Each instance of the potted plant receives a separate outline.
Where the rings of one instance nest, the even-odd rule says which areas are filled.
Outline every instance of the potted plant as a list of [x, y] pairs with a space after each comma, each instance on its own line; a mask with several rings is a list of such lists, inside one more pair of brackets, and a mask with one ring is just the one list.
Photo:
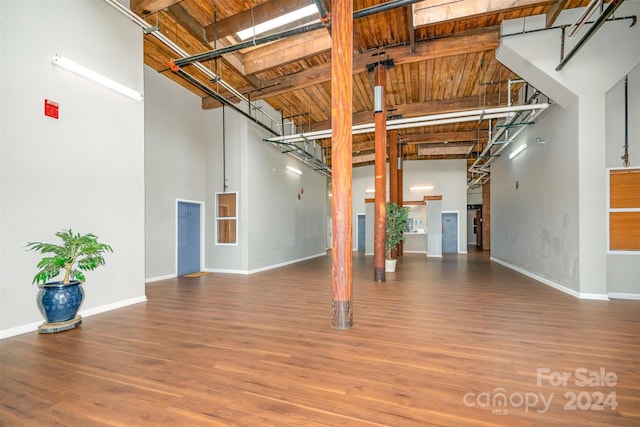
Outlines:
[[[26, 246], [27, 250], [35, 251], [45, 256], [37, 264], [38, 271], [33, 279], [33, 283], [38, 284], [40, 289], [37, 296], [38, 308], [47, 322], [39, 328], [41, 332], [54, 332], [72, 328], [80, 324], [81, 320], [77, 312], [84, 298], [82, 283], [86, 280], [83, 271], [90, 271], [105, 264], [104, 253], [113, 251], [110, 245], [98, 242], [98, 238], [91, 233], [82, 235], [69, 229], [54, 233], [62, 242], [58, 244], [38, 242], [29, 242]], [[58, 276], [63, 270], [64, 274], [62, 281], [50, 281]]]
[[385, 267], [385, 271], [390, 272], [394, 272], [395, 270], [397, 259], [393, 259], [391, 254], [393, 250], [397, 249], [400, 242], [404, 241], [404, 232], [405, 224], [408, 218], [409, 212], [409, 207], [399, 206], [394, 202], [392, 203], [386, 203], [386, 219], [385, 250], [386, 256]]

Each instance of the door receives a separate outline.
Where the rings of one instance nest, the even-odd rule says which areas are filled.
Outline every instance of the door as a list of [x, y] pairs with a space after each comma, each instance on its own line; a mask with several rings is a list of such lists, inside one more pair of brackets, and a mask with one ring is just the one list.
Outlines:
[[178, 266], [178, 276], [200, 271], [200, 204], [188, 202], [178, 202], [178, 227], [177, 238], [178, 246], [177, 250]]
[[449, 212], [447, 213], [442, 213], [442, 225], [443, 229], [442, 244], [442, 253], [458, 253], [458, 212]]
[[366, 231], [365, 227], [366, 221], [366, 215], [362, 214], [357, 214], [357, 251], [366, 251], [365, 241]]

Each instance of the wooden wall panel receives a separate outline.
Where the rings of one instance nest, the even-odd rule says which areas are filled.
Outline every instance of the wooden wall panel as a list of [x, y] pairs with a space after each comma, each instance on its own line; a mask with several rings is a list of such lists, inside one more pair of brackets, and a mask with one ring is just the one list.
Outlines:
[[610, 250], [626, 251], [635, 250], [640, 250], [640, 212], [611, 212], [609, 220], [610, 230]]
[[610, 172], [610, 208], [614, 209], [621, 208], [640, 208], [640, 169], [630, 169], [626, 170], [614, 170]]

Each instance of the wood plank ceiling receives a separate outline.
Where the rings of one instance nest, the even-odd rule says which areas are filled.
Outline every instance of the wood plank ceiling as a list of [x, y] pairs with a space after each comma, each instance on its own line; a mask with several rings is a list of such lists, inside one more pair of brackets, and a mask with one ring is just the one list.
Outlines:
[[[354, 56], [353, 125], [373, 122], [373, 73], [368, 65], [383, 61], [393, 61], [386, 74], [386, 103], [389, 116], [405, 118], [485, 107], [503, 106], [507, 104], [508, 81], [519, 78], [495, 60], [495, 51], [499, 42], [499, 26], [503, 20], [541, 14], [547, 14], [547, 26], [552, 26], [557, 15], [563, 9], [587, 6], [589, 0], [426, 0], [354, 20]], [[320, 29], [235, 51], [200, 63], [253, 102], [262, 100], [292, 119], [304, 132], [331, 128], [331, 42], [328, 27]], [[285, 13], [314, 3], [314, 0], [131, 0], [131, 10], [190, 55], [236, 45], [241, 41], [236, 32]], [[466, 158], [471, 164], [487, 143], [489, 122], [485, 120], [399, 130], [402, 156], [406, 160], [421, 159]], [[146, 34], [144, 44], [145, 63], [202, 98], [203, 109], [220, 108], [221, 103], [170, 69], [169, 62], [177, 54], [150, 34]], [[353, 136], [353, 159], [354, 167], [373, 163], [374, 134], [368, 133]], [[191, 65], [184, 65], [182, 69], [231, 102], [238, 100], [231, 92]], [[353, 10], [357, 11], [384, 3], [380, 0], [354, 0]], [[331, 163], [330, 138], [315, 141], [322, 147], [329, 167]], [[315, 3], [331, 10], [331, 0], [316, 0]], [[319, 16], [316, 12], [311, 18], [317, 22]]]

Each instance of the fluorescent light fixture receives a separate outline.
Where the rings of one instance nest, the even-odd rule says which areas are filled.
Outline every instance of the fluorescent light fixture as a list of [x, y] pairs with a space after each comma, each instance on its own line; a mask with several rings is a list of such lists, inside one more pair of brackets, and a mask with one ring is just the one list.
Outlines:
[[365, 193], [370, 194], [371, 194], [375, 193], [375, 189], [371, 189], [372, 188], [368, 189], [365, 189]]
[[434, 189], [434, 186], [428, 185], [430, 186], [416, 186], [410, 187], [410, 191], [414, 192], [423, 191], [430, 191]]
[[237, 32], [236, 35], [243, 41], [248, 39], [256, 35], [262, 34], [273, 29], [283, 26], [300, 19], [319, 13], [315, 4], [310, 4], [310, 5], [292, 12], [288, 13], [246, 29]]
[[59, 66], [95, 82], [138, 101], [143, 100], [143, 95], [133, 90], [100, 74], [77, 63], [65, 57], [56, 54], [53, 58], [53, 63]]
[[524, 143], [511, 152], [509, 156], [509, 159], [512, 159], [527, 148], [527, 144], [525, 143]]
[[285, 169], [289, 171], [298, 175], [302, 175], [302, 171], [296, 168], [290, 166], [286, 166], [286, 168]]

